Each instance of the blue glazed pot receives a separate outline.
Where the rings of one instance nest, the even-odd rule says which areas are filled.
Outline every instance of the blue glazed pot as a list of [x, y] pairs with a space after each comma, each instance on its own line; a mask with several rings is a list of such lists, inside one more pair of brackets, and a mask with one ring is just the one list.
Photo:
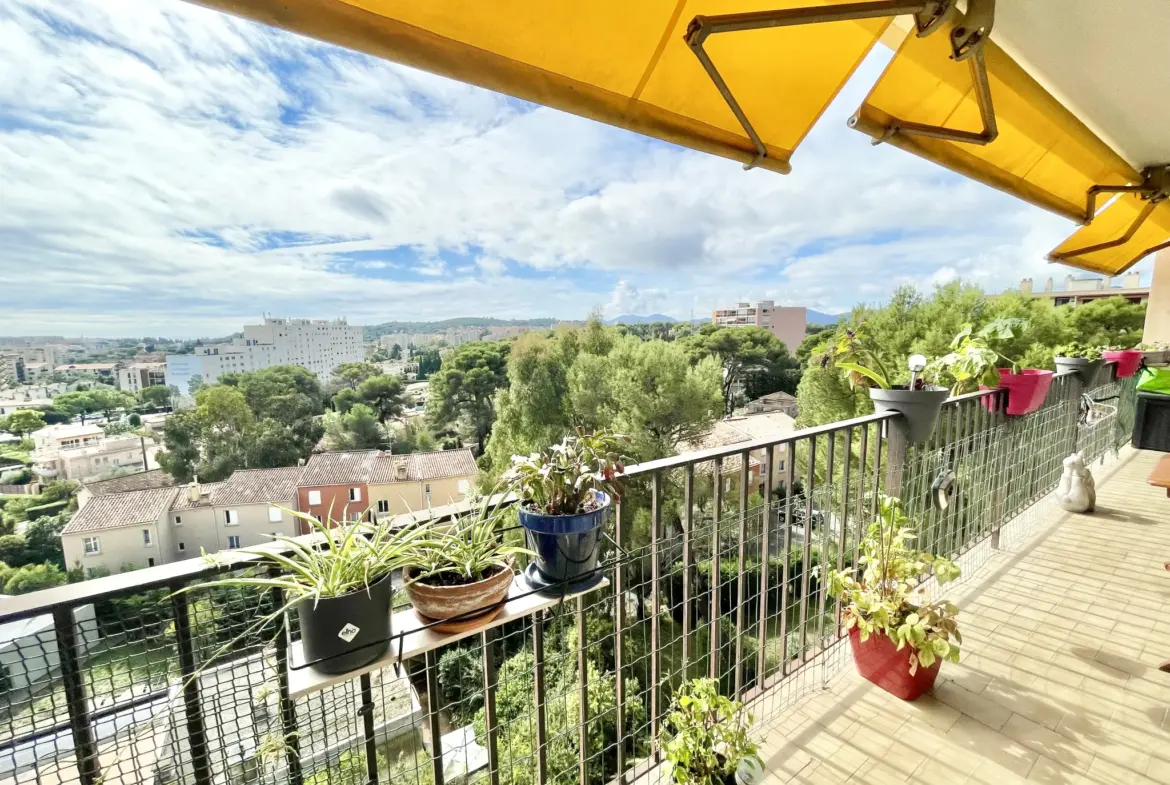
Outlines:
[[611, 505], [610, 496], [596, 491], [596, 497], [602, 504], [597, 510], [574, 515], [545, 515], [528, 510], [521, 506], [518, 519], [525, 530], [528, 548], [536, 553], [535, 564], [542, 577], [551, 583], [574, 583], [596, 571], [598, 564], [602, 529]]

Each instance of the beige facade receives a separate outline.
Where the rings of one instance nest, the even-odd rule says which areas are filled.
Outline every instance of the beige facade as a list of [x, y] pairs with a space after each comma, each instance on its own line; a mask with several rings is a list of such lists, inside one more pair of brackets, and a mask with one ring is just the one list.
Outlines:
[[1031, 297], [1045, 300], [1054, 306], [1082, 304], [1105, 298], [1119, 296], [1135, 303], [1146, 303], [1150, 297], [1150, 287], [1141, 286], [1141, 272], [1131, 272], [1111, 278], [1098, 277], [1084, 278], [1075, 278], [1071, 275], [1066, 275], [1062, 288], [1056, 289], [1053, 277], [1047, 279], [1042, 290], [1036, 290], [1033, 278], [1022, 279], [1018, 292]]
[[148, 387], [155, 386], [166, 386], [166, 362], [136, 362], [128, 366], [118, 369], [117, 376], [117, 388], [125, 392], [135, 394]]
[[429, 480], [420, 480], [368, 485], [370, 502], [379, 516], [396, 515], [424, 510], [430, 507], [444, 506], [464, 499], [471, 489], [475, 474], [470, 475]]
[[712, 323], [723, 326], [757, 326], [767, 330], [784, 343], [790, 354], [795, 354], [796, 349], [805, 338], [807, 323], [807, 309], [803, 307], [792, 307], [776, 306], [774, 301], [760, 301], [755, 307], [746, 302], [739, 302], [735, 308], [714, 310], [712, 317]]
[[1151, 282], [1143, 336], [1143, 341], [1147, 343], [1170, 343], [1170, 249], [1165, 249], [1155, 254], [1153, 276]]
[[212, 553], [223, 550], [261, 545], [272, 541], [274, 535], [294, 536], [300, 533], [294, 517], [288, 510], [295, 507], [293, 498], [276, 500], [272, 503], [214, 505], [208, 494], [204, 494], [198, 504], [184, 501], [189, 490], [186, 486], [181, 491], [181, 497], [167, 515], [167, 562], [200, 556], [202, 552]]
[[62, 544], [66, 565], [71, 568], [80, 566], [86, 570], [96, 570], [116, 573], [132, 567], [152, 566], [167, 562], [159, 535], [163, 525], [158, 519], [128, 524], [122, 527], [72, 535], [62, 534]]

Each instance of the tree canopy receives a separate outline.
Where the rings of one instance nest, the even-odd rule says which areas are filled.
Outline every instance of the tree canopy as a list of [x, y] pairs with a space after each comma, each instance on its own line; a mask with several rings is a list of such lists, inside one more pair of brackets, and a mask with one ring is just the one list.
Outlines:
[[324, 437], [325, 447], [329, 450], [375, 449], [385, 447], [387, 440], [386, 432], [379, 422], [373, 409], [364, 403], [356, 403], [344, 414], [337, 411], [328, 412], [324, 418]]
[[774, 375], [779, 379], [784, 371], [798, 368], [798, 364], [781, 341], [768, 330], [755, 326], [728, 327], [712, 324], [703, 324], [697, 333], [685, 340], [693, 360], [708, 357], [716, 359], [723, 368], [722, 390], [725, 414], [730, 414], [738, 403], [741, 387], [746, 385], [749, 377], [760, 374]]
[[45, 426], [45, 417], [44, 413], [35, 409], [23, 409], [16, 411], [4, 418], [0, 418], [0, 429], [8, 432], [22, 439], [28, 434]]
[[494, 398], [497, 392], [506, 382], [506, 366], [511, 346], [508, 342], [472, 342], [460, 347], [447, 357], [438, 371], [431, 378], [427, 407], [429, 420], [437, 429], [458, 430], [476, 443], [481, 455], [494, 422]]

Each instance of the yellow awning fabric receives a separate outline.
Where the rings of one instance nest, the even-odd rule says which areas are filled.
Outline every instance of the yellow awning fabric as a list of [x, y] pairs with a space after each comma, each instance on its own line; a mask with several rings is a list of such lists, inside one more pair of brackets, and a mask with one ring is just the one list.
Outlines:
[[950, 60], [949, 25], [925, 38], [909, 34], [852, 121], [853, 127], [950, 169], [1079, 222], [1083, 221], [1088, 188], [1097, 184], [1119, 185], [1141, 182], [1141, 175], [1085, 126], [992, 41], [986, 41], [983, 51], [999, 135], [988, 144], [978, 145], [903, 133], [886, 134], [894, 119], [973, 132], [983, 130], [969, 64]]
[[1125, 242], [1097, 250], [1082, 251], [1102, 244], [1111, 243], [1124, 238], [1144, 211], [1150, 208], [1150, 203], [1133, 194], [1123, 194], [1098, 214], [1091, 224], [1082, 227], [1049, 254], [1049, 259], [1080, 268], [1108, 275], [1117, 275], [1129, 268], [1151, 252], [1170, 241], [1170, 201], [1163, 201], [1153, 206], [1148, 216]]
[[768, 157], [758, 161], [755, 147], [683, 37], [694, 16], [836, 3], [820, 0], [495, 0], [233, 0], [196, 0], [200, 4], [691, 148], [781, 172], [788, 172], [790, 155], [892, 20], [885, 18], [728, 33], [711, 37], [705, 47], [763, 141]]

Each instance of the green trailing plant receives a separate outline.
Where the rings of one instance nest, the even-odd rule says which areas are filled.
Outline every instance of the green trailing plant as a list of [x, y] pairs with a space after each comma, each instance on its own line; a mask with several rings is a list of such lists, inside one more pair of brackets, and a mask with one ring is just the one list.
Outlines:
[[843, 372], [851, 388], [855, 389], [859, 387], [867, 388], [874, 387], [885, 389], [891, 389], [891, 376], [881, 359], [878, 345], [869, 334], [865, 322], [852, 327], [843, 328], [836, 340], [819, 359], [821, 367], [835, 366]]
[[513, 456], [510, 467], [502, 477], [502, 481], [509, 490], [517, 494], [525, 505], [537, 512], [549, 515], [573, 515], [596, 509], [596, 491], [604, 492], [612, 498], [620, 498], [623, 485], [620, 476], [625, 467], [620, 448], [630, 438], [607, 431], [590, 433], [578, 428], [576, 435], [564, 438], [560, 443], [526, 456]]
[[525, 548], [503, 545], [499, 534], [500, 522], [508, 514], [506, 509], [492, 506], [488, 497], [484, 497], [474, 509], [459, 516], [450, 524], [432, 524], [429, 538], [413, 543], [406, 555], [408, 582], [420, 581], [432, 585], [459, 585], [477, 582], [496, 573], [502, 568], [511, 568], [512, 557], [521, 554], [532, 555], [532, 551]]
[[758, 747], [748, 733], [754, 718], [741, 703], [719, 694], [717, 680], [704, 678], [684, 683], [675, 694], [662, 731], [661, 745], [663, 754], [671, 764], [671, 778], [680, 785], [721, 785], [729, 775], [733, 775], [744, 760], [751, 761], [762, 769], [762, 762], [758, 755]]
[[999, 384], [998, 368], [1009, 367], [1014, 372], [1019, 373], [1019, 363], [996, 349], [996, 345], [1015, 337], [1026, 329], [1028, 322], [1020, 318], [998, 317], [976, 332], [971, 324], [965, 325], [952, 341], [950, 347], [952, 351], [930, 363], [925, 372], [927, 377], [938, 383], [950, 382], [950, 391], [952, 396], [974, 391], [981, 385], [996, 388]]
[[1103, 346], [1087, 344], [1074, 341], [1057, 347], [1054, 351], [1055, 357], [1078, 358], [1089, 360], [1097, 360], [1102, 358]]
[[912, 544], [916, 536], [898, 498], [882, 495], [876, 520], [869, 527], [860, 545], [860, 581], [852, 571], [829, 571], [829, 595], [844, 602], [843, 621], [846, 630], [857, 628], [862, 642], [875, 634], [884, 634], [896, 643], [898, 650], [910, 647], [910, 674], [915, 674], [919, 666], [930, 667], [938, 660], [959, 661], [961, 639], [957, 623], [958, 607], [947, 601], [929, 602], [920, 583], [920, 577], [932, 573], [940, 585], [958, 579], [961, 570], [951, 560], [913, 549]]

